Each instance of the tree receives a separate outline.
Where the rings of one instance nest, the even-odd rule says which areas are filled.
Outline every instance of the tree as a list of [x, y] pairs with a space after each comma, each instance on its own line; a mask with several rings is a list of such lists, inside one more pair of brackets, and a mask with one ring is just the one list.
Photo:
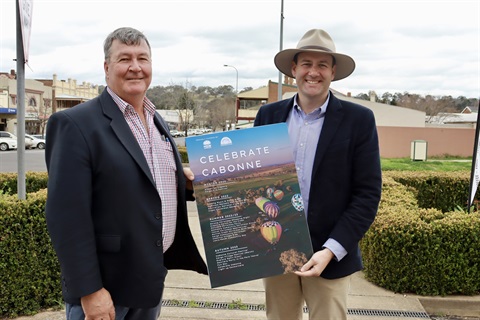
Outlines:
[[190, 128], [190, 124], [193, 119], [195, 102], [191, 97], [188, 90], [182, 87], [182, 90], [177, 90], [177, 95], [175, 95], [176, 101], [176, 106], [179, 111], [180, 119], [180, 126], [185, 133], [185, 136], [188, 136], [188, 129]]
[[368, 95], [364, 93], [359, 93], [361, 94], [358, 94], [354, 97], [357, 99], [365, 100], [369, 100], [369, 96]]
[[382, 94], [380, 101], [382, 103], [392, 105], [395, 100], [393, 94], [389, 93], [390, 92], [386, 92]]
[[238, 93], [247, 92], [253, 90], [253, 87], [245, 87], [244, 89], [240, 90], [240, 92]]
[[230, 100], [222, 98], [218, 98], [210, 101], [204, 108], [209, 111], [210, 117], [211, 125], [213, 129], [220, 128], [225, 128], [227, 121], [232, 119], [233, 111], [233, 102]]

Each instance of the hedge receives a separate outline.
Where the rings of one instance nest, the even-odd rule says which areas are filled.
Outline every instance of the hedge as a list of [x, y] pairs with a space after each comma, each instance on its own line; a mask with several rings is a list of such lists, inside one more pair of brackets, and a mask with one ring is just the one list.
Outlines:
[[58, 306], [62, 302], [59, 265], [47, 232], [45, 217], [46, 189], [33, 193], [29, 193], [26, 200], [19, 200], [16, 195], [0, 195], [0, 249], [0, 316], [13, 316], [33, 314], [46, 307]]
[[[400, 173], [384, 174], [382, 198], [376, 220], [361, 242], [361, 248], [363, 255], [365, 277], [370, 281], [384, 288], [399, 293], [412, 293], [420, 295], [442, 295], [461, 294], [468, 295], [479, 294], [480, 290], [480, 215], [477, 210], [469, 214], [461, 210], [444, 212], [436, 208], [421, 208], [417, 203], [431, 203], [444, 209], [448, 206], [445, 199], [454, 199], [458, 201], [457, 207], [467, 199], [469, 180], [467, 173], [455, 174], [408, 173]], [[464, 194], [465, 198], [461, 199], [456, 193]], [[450, 208], [456, 203], [449, 203]], [[461, 188], [468, 188], [466, 192]]]
[[[25, 182], [26, 192], [28, 193], [35, 192], [47, 188], [48, 176], [47, 172], [26, 172], [25, 176], [26, 180]], [[0, 173], [0, 194], [17, 195], [17, 173]]]

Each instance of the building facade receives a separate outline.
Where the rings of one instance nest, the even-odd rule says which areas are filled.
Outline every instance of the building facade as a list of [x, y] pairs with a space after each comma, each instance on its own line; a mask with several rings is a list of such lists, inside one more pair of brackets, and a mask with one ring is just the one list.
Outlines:
[[[456, 116], [457, 122], [441, 123], [434, 125], [426, 122], [426, 112], [376, 102], [375, 96], [370, 96], [370, 100], [357, 99], [348, 94], [343, 94], [331, 88], [332, 93], [339, 99], [353, 102], [371, 109], [374, 114], [378, 131], [381, 156], [387, 158], [399, 158], [412, 157], [412, 145], [420, 141], [424, 142], [425, 153], [430, 157], [450, 155], [451, 156], [470, 157], [473, 153], [476, 121], [477, 113], [469, 113], [470, 123], [466, 124], [458, 122], [459, 116]], [[237, 102], [237, 127], [251, 127], [261, 104], [274, 102], [278, 100], [278, 83], [270, 81], [267, 86], [239, 94]], [[291, 98], [298, 90], [289, 77], [282, 86], [282, 99]], [[242, 100], [259, 100], [258, 107], [247, 110], [241, 108]], [[245, 122], [240, 124], [240, 120]]]
[[[98, 96], [99, 92], [99, 87], [85, 82], [78, 86], [76, 80], [68, 79], [68, 81], [58, 79], [55, 73], [51, 79], [25, 79], [25, 132], [32, 134], [44, 134], [47, 121], [52, 113], [63, 110]], [[0, 72], [0, 131], [8, 131], [16, 135], [17, 133], [17, 83], [15, 70], [12, 70], [8, 73]]]

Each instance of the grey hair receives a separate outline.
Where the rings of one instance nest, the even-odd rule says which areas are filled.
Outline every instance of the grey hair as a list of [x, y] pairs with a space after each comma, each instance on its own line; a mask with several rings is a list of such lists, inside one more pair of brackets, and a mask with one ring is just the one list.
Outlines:
[[129, 45], [140, 45], [142, 39], [145, 41], [151, 53], [151, 48], [149, 43], [145, 35], [141, 32], [133, 28], [127, 27], [123, 27], [115, 30], [108, 35], [104, 42], [104, 49], [105, 61], [109, 62], [110, 55], [110, 51], [113, 41], [117, 40], [124, 44]]

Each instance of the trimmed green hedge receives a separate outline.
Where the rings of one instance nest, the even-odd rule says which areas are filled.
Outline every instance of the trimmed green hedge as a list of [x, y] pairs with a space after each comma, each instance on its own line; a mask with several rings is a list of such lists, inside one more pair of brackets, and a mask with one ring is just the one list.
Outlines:
[[412, 187], [418, 201], [418, 206], [422, 208], [435, 208], [445, 212], [451, 211], [459, 207], [466, 208], [468, 199], [470, 176], [470, 172], [434, 172], [430, 171], [416, 172], [400, 171], [402, 172], [388, 172], [384, 175], [390, 176], [396, 181], [404, 185]]
[[29, 193], [26, 200], [19, 200], [16, 195], [0, 195], [0, 245], [0, 316], [14, 317], [20, 315], [37, 313], [41, 309], [48, 307], [57, 306], [62, 303], [59, 265], [47, 231], [45, 217], [46, 189], [33, 193]]
[[[361, 242], [366, 278], [377, 285], [395, 292], [424, 295], [479, 294], [480, 290], [480, 217], [478, 210], [468, 214], [463, 211], [444, 211], [434, 208], [420, 208], [418, 203], [430, 203], [447, 209], [446, 199], [456, 199], [458, 206], [468, 199], [469, 174], [444, 174], [395, 172], [384, 175], [382, 199], [376, 220]], [[465, 194], [461, 200], [456, 193]], [[456, 203], [450, 203], [448, 207], [453, 207]], [[462, 189], [467, 188], [467, 193]]]
[[[47, 172], [26, 172], [25, 177], [26, 179], [25, 184], [27, 193], [35, 192], [43, 189], [47, 188], [48, 176]], [[17, 195], [17, 173], [0, 173], [0, 194]]]

